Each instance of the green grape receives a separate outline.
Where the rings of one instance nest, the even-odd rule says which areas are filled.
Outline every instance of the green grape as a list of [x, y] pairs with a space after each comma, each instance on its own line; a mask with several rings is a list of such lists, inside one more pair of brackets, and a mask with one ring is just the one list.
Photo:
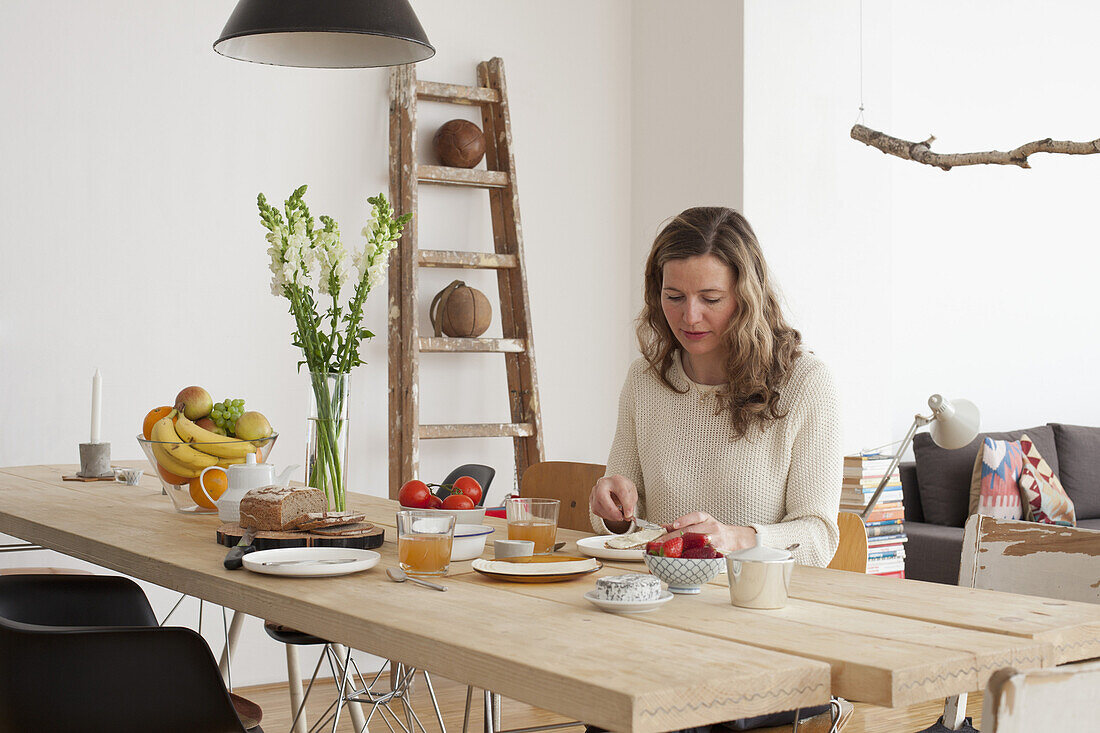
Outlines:
[[217, 403], [213, 406], [211, 415], [216, 425], [224, 429], [232, 437], [235, 433], [235, 428], [237, 420], [244, 412], [243, 406], [246, 400], [239, 398], [227, 399]]

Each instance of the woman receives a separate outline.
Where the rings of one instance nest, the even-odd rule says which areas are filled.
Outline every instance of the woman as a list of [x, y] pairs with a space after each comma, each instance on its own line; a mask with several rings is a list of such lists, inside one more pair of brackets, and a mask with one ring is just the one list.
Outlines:
[[599, 480], [589, 495], [593, 527], [601, 533], [626, 531], [635, 516], [663, 525], [669, 530], [707, 533], [717, 550], [732, 551], [760, 544], [783, 549], [794, 544], [795, 562], [823, 567], [829, 563], [840, 539], [837, 522], [842, 472], [837, 398], [831, 376], [821, 361], [801, 348], [801, 335], [785, 322], [760, 246], [747, 220], [737, 212], [723, 207], [698, 207], [685, 210], [658, 234], [645, 267], [644, 306], [636, 328], [643, 357], [632, 363], [620, 396], [618, 425], [604, 478]]

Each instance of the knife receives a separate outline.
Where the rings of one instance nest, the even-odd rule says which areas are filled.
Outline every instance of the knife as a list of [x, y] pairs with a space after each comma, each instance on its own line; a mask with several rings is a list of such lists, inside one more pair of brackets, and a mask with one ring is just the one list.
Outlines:
[[237, 545], [230, 549], [224, 560], [224, 567], [228, 570], [233, 570], [240, 569], [243, 565], [243, 556], [256, 550], [252, 543], [256, 535], [256, 530], [248, 527], [245, 531]]
[[269, 561], [258, 563], [263, 566], [281, 566], [307, 564], [341, 564], [355, 562], [361, 558], [352, 558], [315, 559], [301, 559], [281, 561]]

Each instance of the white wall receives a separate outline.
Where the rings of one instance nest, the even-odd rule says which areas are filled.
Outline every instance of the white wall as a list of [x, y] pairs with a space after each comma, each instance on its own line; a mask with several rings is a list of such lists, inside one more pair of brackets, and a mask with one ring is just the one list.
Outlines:
[[724, 0], [688, 0], [672, 3], [656, 0], [634, 2], [631, 47], [632, 102], [631, 191], [631, 318], [639, 312], [642, 304], [642, 274], [654, 237], [665, 221], [690, 206], [722, 205], [740, 209], [742, 205], [743, 70], [742, 59], [743, 3]]
[[[884, 155], [847, 138], [859, 104], [859, 2], [819, 3], [749, 0], [745, 4], [745, 207], [789, 299], [794, 323], [836, 373], [842, 391], [846, 449], [853, 450], [899, 439], [931, 393], [967, 397], [979, 404], [987, 430], [1014, 429], [1048, 421], [1096, 424], [1100, 390], [1092, 374], [1100, 350], [1091, 335], [1096, 309], [1093, 282], [1099, 260], [1093, 200], [1100, 157], [1032, 156], [1033, 170], [990, 166], [942, 171]], [[1009, 148], [1041, 137], [1094, 140], [1100, 100], [1089, 93], [1094, 45], [1090, 31], [1100, 19], [1100, 7], [1086, 2], [1059, 2], [1036, 16], [1033, 3], [977, 3], [921, 2], [864, 3], [863, 86], [868, 126], [914, 141], [936, 134], [935, 151], [950, 152]]]
[[[269, 295], [266, 246], [254, 203], [258, 191], [279, 202], [303, 182], [313, 214], [329, 213], [341, 223], [346, 243], [355, 241], [368, 213], [366, 197], [388, 189], [388, 70], [294, 70], [235, 62], [216, 55], [210, 47], [235, 4], [230, 0], [171, 3], [6, 0], [0, 7], [0, 212], [4, 223], [0, 277], [0, 465], [77, 461], [77, 444], [87, 439], [91, 373], [104, 370], [103, 433], [116, 460], [142, 457], [134, 437], [148, 409], [170, 401], [183, 385], [201, 384], [219, 398], [238, 395], [266, 414], [281, 435], [270, 460], [281, 465], [302, 462], [308, 400], [305, 379], [296, 374], [286, 303]], [[417, 68], [421, 78], [472, 85], [477, 62], [498, 55], [506, 61], [548, 458], [604, 462], [613, 431], [617, 393], [629, 359], [629, 275], [620, 265], [629, 260], [630, 3], [416, 0], [416, 10], [439, 54]], [[384, 291], [370, 300], [364, 324], [381, 335], [363, 350], [367, 363], [353, 377], [351, 486], [355, 492], [387, 494], [386, 320]], [[508, 421], [502, 359], [496, 355], [428, 356], [422, 369], [423, 421]], [[492, 250], [484, 192], [421, 191], [420, 232], [425, 247]], [[498, 468], [489, 498], [496, 501], [513, 486], [511, 441], [438, 441], [423, 447], [422, 477], [437, 480], [461, 462], [484, 462]], [[279, 678], [281, 650], [253, 626], [235, 680], [248, 685]], [[427, 272], [420, 283], [424, 329], [430, 297], [453, 277], [463, 277], [496, 300], [494, 280], [482, 272]], [[469, 110], [423, 105], [421, 139], [429, 142], [437, 124]], [[161, 614], [175, 597], [155, 594]]]

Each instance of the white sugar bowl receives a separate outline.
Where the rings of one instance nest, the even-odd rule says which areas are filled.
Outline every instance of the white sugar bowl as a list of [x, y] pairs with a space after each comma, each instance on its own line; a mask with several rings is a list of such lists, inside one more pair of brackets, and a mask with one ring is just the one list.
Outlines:
[[791, 552], [761, 545], [757, 534], [755, 546], [726, 555], [726, 560], [731, 603], [736, 606], [755, 609], [781, 609], [787, 604], [790, 581], [794, 562]]

